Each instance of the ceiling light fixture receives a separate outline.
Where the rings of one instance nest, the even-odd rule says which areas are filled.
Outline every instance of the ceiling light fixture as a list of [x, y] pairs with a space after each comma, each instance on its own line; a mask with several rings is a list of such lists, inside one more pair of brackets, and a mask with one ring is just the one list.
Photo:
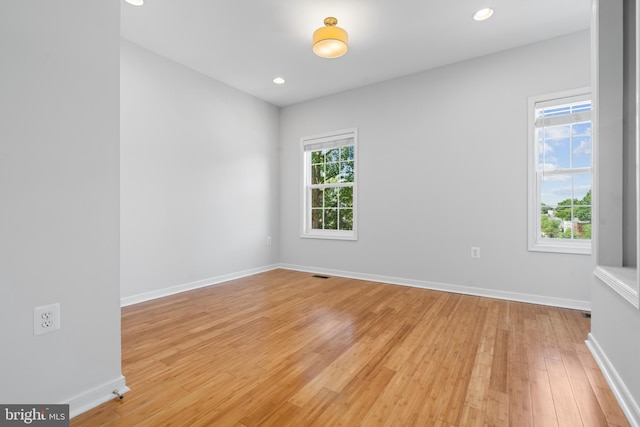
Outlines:
[[348, 36], [345, 30], [337, 26], [338, 20], [333, 17], [327, 17], [324, 21], [325, 27], [322, 27], [316, 30], [313, 35], [313, 50], [316, 55], [325, 58], [336, 58], [344, 55], [348, 49]]
[[281, 85], [285, 83], [285, 79], [281, 77], [277, 77], [273, 79], [273, 83], [278, 84], [276, 85]]
[[494, 11], [492, 8], [484, 8], [479, 10], [473, 15], [473, 19], [476, 21], [483, 21], [488, 19], [493, 15]]
[[494, 14], [494, 10], [492, 8], [488, 7], [489, 8], [484, 8], [479, 10], [473, 15], [473, 19], [476, 21], [483, 21], [488, 19]]
[[142, 6], [144, 4], [144, 0], [124, 0], [128, 3], [135, 6]]

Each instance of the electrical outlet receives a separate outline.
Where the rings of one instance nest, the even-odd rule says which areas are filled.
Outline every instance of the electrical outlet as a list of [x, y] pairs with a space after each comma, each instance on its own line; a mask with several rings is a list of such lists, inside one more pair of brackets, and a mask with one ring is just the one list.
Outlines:
[[55, 331], [60, 329], [60, 304], [58, 303], [34, 308], [34, 335], [39, 335]]
[[480, 247], [471, 247], [471, 257], [474, 258], [480, 258]]
[[269, 245], [271, 245], [272, 240], [271, 236], [267, 236], [266, 240], [266, 244]]

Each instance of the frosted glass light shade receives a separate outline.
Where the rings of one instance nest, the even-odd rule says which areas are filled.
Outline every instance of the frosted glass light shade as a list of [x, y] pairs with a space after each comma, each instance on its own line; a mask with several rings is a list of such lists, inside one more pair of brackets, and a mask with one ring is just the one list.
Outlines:
[[313, 35], [313, 50], [316, 55], [325, 58], [336, 58], [344, 55], [348, 50], [348, 33], [343, 29], [336, 26], [337, 22], [337, 19], [332, 17], [328, 17], [324, 20], [325, 26], [316, 30]]

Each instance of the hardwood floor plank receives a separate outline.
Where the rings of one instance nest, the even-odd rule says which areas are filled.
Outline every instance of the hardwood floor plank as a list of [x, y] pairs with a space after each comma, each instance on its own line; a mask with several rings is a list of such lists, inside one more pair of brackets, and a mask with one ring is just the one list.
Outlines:
[[486, 406], [493, 362], [493, 349], [495, 342], [497, 323], [497, 305], [491, 304], [488, 309], [484, 318], [482, 333], [479, 338], [480, 343], [475, 355], [475, 362], [469, 380], [469, 384], [465, 400], [464, 406], [472, 407], [484, 411], [486, 410]]
[[[512, 340], [509, 344], [508, 367], [508, 374], [507, 378], [509, 401], [509, 419], [510, 425], [515, 426], [529, 427], [533, 425], [533, 413], [531, 403], [531, 397], [529, 383], [529, 371], [527, 363], [527, 349], [528, 343], [523, 324], [514, 323], [514, 329], [512, 333]], [[511, 304], [516, 311], [518, 308], [515, 304]]]
[[487, 405], [485, 413], [485, 425], [492, 426], [499, 426], [510, 427], [510, 416], [509, 412], [510, 404], [510, 399], [507, 393], [494, 390], [490, 390], [487, 401]]
[[443, 306], [449, 301], [450, 295], [442, 293], [432, 300], [430, 305], [424, 307], [424, 314], [417, 321], [416, 326], [407, 337], [407, 339], [398, 346], [384, 365], [394, 370], [399, 370], [405, 363], [420, 363], [425, 353], [429, 349], [431, 345], [429, 341], [438, 337], [432, 332], [443, 327], [449, 320], [445, 317], [438, 316]]
[[553, 328], [550, 314], [537, 314], [537, 328], [538, 334], [542, 348], [542, 356], [546, 359], [552, 358], [556, 360], [560, 360], [560, 352], [557, 343], [561, 341], [562, 338], [558, 339], [557, 334], [561, 333]]
[[122, 369], [131, 390], [122, 401], [110, 401], [71, 420], [72, 427], [119, 426], [358, 426], [551, 426], [555, 425], [624, 426], [629, 425], [584, 343], [591, 323], [576, 311], [336, 277], [316, 279], [310, 273], [276, 270], [132, 306], [122, 308]]
[[620, 426], [630, 426], [625, 417], [605, 379], [594, 360], [589, 353], [578, 352], [578, 356], [584, 367], [593, 391], [601, 407], [607, 421], [609, 425]]
[[596, 427], [606, 425], [607, 421], [590, 384], [586, 373], [577, 355], [573, 351], [563, 350], [561, 354], [564, 365], [568, 375], [584, 426], [591, 427]]
[[556, 410], [552, 396], [550, 384], [547, 371], [537, 369], [534, 367], [530, 367], [529, 372], [530, 388], [534, 426], [547, 427], [558, 426], [558, 420], [556, 416]]
[[375, 401], [381, 390], [385, 388], [396, 373], [396, 372], [387, 368], [381, 367], [379, 373], [369, 381], [356, 376], [333, 401], [330, 405], [314, 422], [314, 424], [326, 426], [333, 425], [340, 425], [349, 426], [358, 425], [368, 412]]
[[485, 426], [485, 411], [477, 408], [464, 405], [463, 415], [461, 419], [461, 426], [472, 427], [481, 427]]
[[496, 392], [505, 393], [507, 392], [508, 360], [508, 350], [510, 343], [510, 332], [499, 328], [496, 332], [496, 336], [494, 344], [489, 389]]
[[385, 425], [394, 419], [394, 414], [399, 410], [399, 406], [404, 397], [407, 393], [415, 375], [419, 368], [418, 365], [407, 363], [400, 368], [392, 378], [386, 387], [381, 391], [373, 405], [369, 411], [363, 418], [362, 425], [379, 426]]
[[583, 424], [568, 376], [567, 375], [563, 362], [554, 358], [546, 358], [547, 370], [550, 382], [551, 392], [559, 425], [566, 426], [582, 426]]

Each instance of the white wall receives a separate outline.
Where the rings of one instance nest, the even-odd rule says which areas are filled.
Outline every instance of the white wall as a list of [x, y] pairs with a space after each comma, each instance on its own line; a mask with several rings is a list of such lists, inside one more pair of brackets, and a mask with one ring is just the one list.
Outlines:
[[[494, 295], [579, 307], [589, 307], [591, 269], [589, 256], [527, 252], [527, 99], [531, 96], [590, 85], [589, 31], [579, 33], [417, 74], [285, 108], [281, 112], [281, 261], [288, 266], [370, 275], [418, 285], [443, 287]], [[350, 127], [359, 128], [359, 240], [355, 242], [300, 239], [300, 137]], [[481, 247], [481, 259], [470, 259], [470, 246]]]
[[[278, 260], [278, 108], [123, 40], [121, 46], [121, 215], [122, 228], [121, 287], [124, 304], [216, 282], [220, 280], [266, 268]], [[267, 246], [267, 236], [272, 236], [272, 246]]]
[[640, 426], [640, 372], [639, 368], [640, 360], [640, 311], [633, 306], [607, 285], [594, 278], [592, 289], [592, 329], [589, 339], [591, 350], [598, 359], [599, 363], [627, 416], [632, 421], [634, 426]]
[[[113, 389], [124, 385], [120, 367], [119, 250], [119, 114], [119, 2], [89, 2], [82, 0], [68, 0], [64, 2], [0, 2], [0, 51], [2, 55], [0, 75], [0, 331], [2, 344], [0, 354], [0, 403], [72, 403], [72, 413], [97, 399], [110, 398]], [[61, 308], [61, 330], [45, 335], [33, 336], [33, 307], [57, 302]]]
[[[635, 100], [638, 90], [636, 70], [636, 27], [638, 19], [635, 0], [594, 0], [592, 23], [594, 29], [593, 74], [594, 85], [598, 91], [598, 105], [596, 153], [596, 165], [599, 172], [597, 185], [596, 212], [597, 223], [596, 234], [597, 257], [593, 259], [594, 267], [613, 266], [637, 267], [637, 229], [638, 213], [634, 206], [637, 200], [635, 182], [637, 170], [636, 156], [637, 132], [634, 121], [636, 110]], [[592, 282], [592, 330], [590, 334], [588, 344], [632, 426], [640, 426], [640, 311], [606, 282], [593, 275]], [[626, 273], [637, 278], [637, 271], [630, 269]]]

